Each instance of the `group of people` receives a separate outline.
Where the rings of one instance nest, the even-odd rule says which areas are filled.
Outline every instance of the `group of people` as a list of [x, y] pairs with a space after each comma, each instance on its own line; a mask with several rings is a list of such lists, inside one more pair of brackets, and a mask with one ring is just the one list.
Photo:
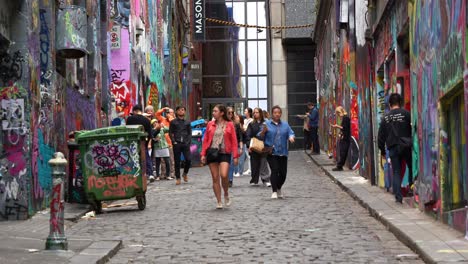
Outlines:
[[[284, 198], [282, 187], [286, 179], [287, 170], [288, 142], [294, 142], [295, 137], [294, 133], [287, 122], [281, 120], [282, 110], [279, 106], [273, 106], [271, 120], [269, 113], [259, 108], [246, 108], [243, 116], [236, 113], [233, 108], [219, 104], [214, 107], [212, 113], [213, 118], [207, 125], [202, 145], [201, 162], [209, 166], [213, 182], [213, 189], [217, 202], [216, 208], [221, 209], [225, 206], [230, 206], [229, 188], [233, 186], [234, 177], [251, 174], [250, 184], [256, 186], [261, 180], [265, 186], [272, 188], [272, 199]], [[153, 106], [148, 106], [143, 110], [141, 105], [135, 105], [132, 109], [132, 114], [124, 121], [126, 125], [142, 125], [149, 136], [146, 143], [146, 170], [150, 182], [166, 179], [173, 180], [172, 174], [175, 175], [176, 185], [180, 185], [182, 181], [188, 182], [188, 174], [191, 164], [191, 158], [190, 147], [192, 134], [191, 123], [185, 119], [186, 108], [182, 106], [176, 107], [175, 111], [167, 106], [155, 112]], [[251, 142], [255, 140], [262, 143], [262, 148], [255, 150], [250, 148]], [[184, 159], [183, 173], [181, 178], [181, 160], [182, 154]], [[221, 190], [224, 190], [224, 206], [221, 197]], [[120, 121], [118, 125], [124, 124]], [[165, 174], [160, 173], [165, 170]]]
[[[230, 206], [229, 187], [232, 186], [233, 174], [243, 172], [243, 164], [250, 156], [251, 176], [250, 184], [258, 185], [261, 173], [267, 171], [268, 175], [262, 178], [265, 184], [272, 187], [272, 199], [284, 198], [282, 187], [286, 179], [288, 155], [288, 142], [294, 142], [295, 136], [289, 124], [281, 119], [282, 109], [278, 106], [272, 107], [272, 119], [266, 119], [261, 108], [246, 108], [244, 112], [246, 118], [236, 114], [232, 108], [219, 104], [214, 107], [212, 113], [213, 119], [208, 123], [202, 145], [201, 162], [209, 166], [213, 182], [213, 189], [217, 202], [216, 208], [222, 209], [221, 188], [224, 194], [224, 206]], [[251, 147], [253, 140], [262, 141], [263, 147], [255, 150]]]
[[[390, 109], [384, 116], [379, 126], [378, 137], [378, 145], [381, 155], [384, 160], [389, 160], [392, 166], [392, 187], [396, 202], [401, 203], [403, 198], [401, 188], [401, 184], [403, 176], [404, 165], [408, 166], [408, 180], [410, 188], [408, 194], [412, 195], [411, 187], [413, 186], [412, 167], [411, 115], [408, 111], [402, 108], [403, 100], [400, 94], [396, 93], [392, 93], [388, 98], [388, 104]], [[335, 113], [339, 122], [330, 125], [331, 128], [340, 130], [339, 136], [337, 162], [336, 167], [331, 170], [336, 171], [342, 171], [347, 158], [351, 140], [351, 120], [346, 111], [341, 105], [335, 108]], [[315, 103], [307, 103], [308, 111], [303, 115], [298, 115], [298, 117], [304, 119], [304, 127], [305, 149], [311, 149], [313, 154], [320, 154], [319, 144], [317, 130], [318, 132], [319, 117], [318, 110]]]
[[[162, 108], [155, 113], [154, 109], [151, 105], [146, 107], [144, 113], [141, 105], [135, 105], [132, 109], [132, 114], [127, 119], [125, 123], [128, 125], [142, 125], [145, 131], [149, 136], [147, 137], [146, 148], [146, 170], [150, 182], [158, 181], [164, 179], [171, 180], [175, 179], [170, 175], [175, 175], [176, 185], [180, 185], [183, 177], [184, 182], [188, 182], [188, 174], [191, 164], [191, 155], [190, 148], [192, 133], [191, 125], [189, 121], [185, 119], [186, 109], [184, 106], [179, 106], [174, 110], [168, 107]], [[182, 177], [181, 176], [181, 158], [183, 154], [184, 160], [184, 165]], [[161, 174], [161, 170], [165, 171], [164, 177]]]

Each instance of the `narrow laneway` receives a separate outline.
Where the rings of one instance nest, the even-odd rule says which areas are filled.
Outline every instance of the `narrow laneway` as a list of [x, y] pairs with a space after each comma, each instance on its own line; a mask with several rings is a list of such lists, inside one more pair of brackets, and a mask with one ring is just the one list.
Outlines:
[[309, 263], [315, 261], [319, 263], [417, 263], [421, 260], [407, 259], [399, 260], [401, 256], [413, 253], [399, 241], [326, 176], [301, 152], [291, 152], [289, 162], [289, 170], [287, 182], [284, 188], [286, 200], [270, 200], [270, 188], [249, 186], [249, 176], [236, 178], [232, 190], [233, 204], [230, 209], [216, 210], [211, 187], [211, 179], [206, 168], [193, 168], [189, 183], [177, 186], [172, 182], [157, 182], [152, 184], [147, 194], [148, 204], [146, 211], [139, 211], [134, 207], [108, 209], [105, 214], [99, 215], [96, 219], [82, 220], [66, 232], [72, 236], [92, 236], [102, 238], [118, 238], [124, 240], [124, 248], [112, 259], [111, 263], [206, 263]]

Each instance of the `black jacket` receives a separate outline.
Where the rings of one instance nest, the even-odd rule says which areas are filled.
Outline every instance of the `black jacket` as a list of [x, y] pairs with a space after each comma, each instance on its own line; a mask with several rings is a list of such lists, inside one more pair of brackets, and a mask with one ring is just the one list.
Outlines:
[[238, 146], [240, 146], [240, 143], [243, 142], [244, 138], [243, 140], [244, 134], [241, 128], [240, 124], [235, 124], [236, 137], [237, 137]]
[[404, 109], [399, 108], [392, 110], [386, 114], [381, 122], [378, 133], [378, 144], [381, 154], [385, 154], [385, 144], [389, 148], [398, 145], [400, 137], [411, 137], [411, 117], [409, 112]]
[[258, 123], [258, 122], [254, 120], [248, 126], [246, 133], [246, 140], [248, 143], [249, 146], [251, 138], [256, 137], [257, 137], [257, 135], [263, 127], [263, 124], [265, 123]]
[[344, 115], [346, 116], [343, 116], [341, 125], [342, 127], [341, 134], [342, 132], [342, 140], [346, 141], [350, 141], [351, 137], [351, 123], [350, 119], [348, 115]]
[[145, 131], [148, 134], [147, 137], [148, 142], [151, 137], [151, 126], [150, 122], [147, 118], [142, 115], [136, 114], [129, 116], [126, 121], [126, 125], [141, 125], [143, 126]]
[[186, 144], [190, 145], [191, 144], [192, 132], [191, 123], [188, 121], [184, 119], [177, 118], [171, 121], [169, 128], [169, 133], [171, 140], [173, 144]]

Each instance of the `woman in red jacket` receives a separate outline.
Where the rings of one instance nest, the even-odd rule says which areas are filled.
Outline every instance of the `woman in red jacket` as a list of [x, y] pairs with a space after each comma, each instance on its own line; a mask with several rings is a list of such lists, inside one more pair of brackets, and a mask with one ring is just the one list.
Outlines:
[[[213, 181], [213, 188], [217, 201], [217, 209], [222, 209], [223, 205], [221, 199], [221, 190], [220, 179], [221, 177], [222, 187], [224, 191], [225, 206], [230, 206], [231, 202], [228, 192], [229, 184], [228, 173], [231, 160], [231, 154], [234, 158], [233, 161], [236, 166], [238, 163], [238, 146], [234, 124], [227, 118], [227, 110], [225, 106], [221, 104], [214, 106], [212, 114], [214, 119], [208, 123], [203, 141], [201, 155], [201, 163], [209, 165]], [[217, 155], [213, 155], [209, 153], [217, 153]]]

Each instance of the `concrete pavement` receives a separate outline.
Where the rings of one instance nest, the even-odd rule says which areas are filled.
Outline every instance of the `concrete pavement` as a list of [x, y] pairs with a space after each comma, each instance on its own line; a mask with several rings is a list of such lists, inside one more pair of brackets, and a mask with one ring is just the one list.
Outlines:
[[85, 214], [89, 209], [88, 205], [72, 204], [65, 204], [65, 234], [67, 235], [69, 250], [65, 251], [49, 251], [45, 250], [45, 242], [49, 232], [49, 210], [45, 210], [38, 213], [30, 219], [23, 221], [8, 221], [0, 222], [0, 263], [4, 264], [17, 263], [42, 263], [46, 264], [63, 263], [104, 263], [121, 247], [121, 240], [109, 240], [103, 241], [98, 238], [87, 238], [71, 236], [67, 234], [69, 228]]
[[335, 166], [333, 161], [329, 159], [327, 155], [323, 154], [321, 155], [311, 155], [310, 158], [335, 182], [352, 197], [368, 210], [370, 214], [380, 221], [401, 241], [420, 255], [422, 259], [428, 263], [468, 263], [468, 242], [464, 238], [464, 234], [457, 231], [437, 221], [419, 210], [408, 205], [395, 203], [394, 195], [376, 186], [371, 186], [368, 180], [360, 176], [356, 172], [348, 170], [337, 172], [330, 170]]
[[249, 185], [250, 177], [246, 176], [234, 179], [234, 186], [231, 190], [233, 204], [229, 209], [215, 210], [216, 204], [212, 190], [210, 176], [207, 167], [191, 168], [189, 175], [189, 182], [176, 186], [174, 181], [161, 181], [150, 184], [147, 194], [147, 208], [140, 212], [135, 205], [103, 209], [105, 213], [87, 221], [80, 221], [69, 230], [69, 234], [75, 237], [123, 240], [123, 248], [111, 259], [109, 263], [422, 263], [418, 256], [402, 243], [380, 223], [329, 179], [303, 152], [292, 152], [289, 158], [288, 178], [284, 187], [285, 199], [271, 200], [271, 188]]

